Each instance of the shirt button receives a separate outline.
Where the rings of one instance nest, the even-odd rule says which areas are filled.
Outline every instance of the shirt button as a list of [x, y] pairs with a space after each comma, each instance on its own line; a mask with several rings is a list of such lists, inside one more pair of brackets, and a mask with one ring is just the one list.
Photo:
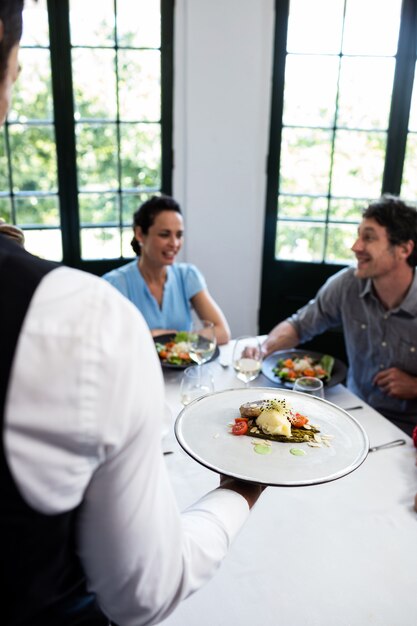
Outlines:
[[413, 352], [413, 354], [416, 350], [417, 349], [413, 346], [411, 347], [410, 348], [410, 352]]
[[361, 328], [364, 329], [366, 329], [367, 325], [366, 327], [366, 324], [361, 324]]
[[380, 366], [380, 369], [384, 369], [384, 364], [380, 364], [379, 368]]
[[385, 313], [384, 318], [386, 321], [389, 317], [389, 315], [387, 314], [386, 315]]
[[381, 346], [386, 347], [387, 344], [384, 340], [381, 344]]

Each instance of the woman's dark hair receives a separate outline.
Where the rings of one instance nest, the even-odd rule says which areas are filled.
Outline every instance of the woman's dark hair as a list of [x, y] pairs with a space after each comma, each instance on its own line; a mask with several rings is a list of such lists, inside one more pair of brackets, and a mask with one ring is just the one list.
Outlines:
[[[147, 234], [149, 229], [154, 223], [156, 216], [163, 211], [171, 210], [181, 214], [181, 210], [180, 206], [172, 197], [164, 195], [153, 196], [142, 204], [134, 214], [133, 219], [133, 229], [138, 225], [141, 229], [143, 234]], [[137, 256], [140, 256], [141, 251], [139, 243], [134, 237], [131, 242], [132, 247]]]
[[370, 204], [363, 212], [362, 217], [375, 220], [380, 225], [386, 228], [388, 239], [391, 245], [398, 245], [413, 240], [414, 247], [406, 262], [412, 267], [417, 266], [417, 208], [406, 204], [396, 196], [385, 194], [378, 200]]
[[22, 31], [22, 15], [24, 0], [0, 0], [0, 19], [2, 20], [4, 32], [3, 33], [3, 37], [0, 43], [0, 81], [3, 80], [7, 69], [10, 52], [13, 47], [20, 42]]

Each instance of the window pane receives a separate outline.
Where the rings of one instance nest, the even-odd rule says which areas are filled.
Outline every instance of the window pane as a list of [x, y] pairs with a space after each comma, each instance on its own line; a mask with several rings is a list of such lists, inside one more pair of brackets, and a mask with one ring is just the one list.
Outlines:
[[61, 232], [58, 230], [24, 230], [25, 240], [25, 248], [31, 253], [42, 258], [44, 258], [55, 261], [62, 261], [62, 243]]
[[312, 129], [293, 129], [285, 128], [282, 133], [280, 188], [282, 192], [290, 192], [322, 195], [327, 193], [330, 168], [331, 132]]
[[91, 228], [87, 229], [83, 228], [81, 231], [81, 240], [82, 258], [87, 259], [92, 259], [119, 258], [121, 255], [121, 242], [119, 230], [114, 228]]
[[3, 192], [9, 189], [9, 170], [6, 150], [5, 135], [5, 129], [4, 127], [0, 129], [0, 190]]
[[410, 110], [409, 125], [409, 130], [412, 131], [417, 132], [417, 62], [415, 66], [414, 79], [413, 92], [411, 106]]
[[19, 62], [21, 66], [21, 72], [13, 90], [12, 105], [8, 117], [9, 121], [19, 120], [23, 122], [30, 120], [51, 120], [53, 117], [53, 105], [52, 98], [50, 56], [49, 50], [41, 49], [21, 49], [19, 55]]
[[[123, 224], [130, 225], [133, 223], [133, 215], [139, 207], [142, 204], [151, 197], [152, 193], [141, 193], [137, 194], [122, 194], [122, 216]], [[132, 235], [132, 231], [130, 228], [129, 231]]]
[[122, 256], [127, 258], [131, 257], [135, 257], [136, 255], [131, 246], [131, 242], [133, 237], [132, 228], [124, 228], [122, 231]]
[[402, 196], [415, 202], [417, 197], [417, 133], [409, 133], [407, 140], [406, 154], [404, 166], [401, 190]]
[[377, 198], [381, 193], [386, 143], [386, 133], [382, 133], [338, 131], [336, 134], [333, 172], [331, 192], [336, 196], [347, 196], [359, 198], [368, 197]]
[[352, 264], [354, 261], [354, 256], [351, 248], [355, 241], [357, 236], [357, 225], [333, 225], [328, 225], [326, 259], [329, 263], [348, 264]]
[[151, 188], [157, 191], [161, 185], [161, 148], [160, 125], [147, 124], [130, 125], [121, 125], [121, 159], [122, 177], [121, 184], [123, 189], [136, 188]]
[[12, 213], [11, 201], [10, 197], [0, 197], [0, 217], [8, 223], [12, 223], [13, 222]]
[[297, 197], [280, 196], [279, 201], [278, 214], [279, 218], [287, 217], [295, 219], [297, 218], [302, 219], [307, 217], [310, 218], [322, 220], [326, 218], [327, 204], [327, 198]]
[[16, 221], [22, 228], [26, 225], [34, 225], [59, 226], [60, 220], [58, 201], [58, 196], [43, 197], [31, 196], [30, 195], [23, 197], [18, 197], [15, 199], [16, 217]]
[[57, 173], [54, 129], [50, 126], [34, 126], [14, 125], [9, 127], [10, 146], [12, 163], [13, 191], [57, 191]]
[[135, 24], [132, 28], [132, 0], [118, 0], [117, 7], [117, 26], [118, 42], [119, 46], [159, 48], [161, 44], [160, 38], [161, 24], [159, 2], [146, 0], [135, 0], [134, 8], [135, 14]]
[[388, 125], [395, 64], [393, 59], [371, 58], [343, 58], [341, 66], [339, 105], [337, 125], [354, 128], [387, 129]]
[[144, 51], [130, 50], [128, 51], [119, 51], [119, 91], [120, 117], [125, 121], [159, 121], [161, 116], [160, 93], [160, 51]]
[[339, 61], [338, 57], [314, 57], [302, 55], [298, 56], [288, 55], [286, 63], [284, 101], [284, 112], [283, 121], [284, 125], [322, 126], [327, 127], [333, 126], [335, 114], [336, 94]]
[[379, 0], [347, 0], [347, 5], [343, 43], [343, 54], [352, 54], [391, 55], [396, 55], [400, 20], [401, 0], [391, 0], [382, 4]]
[[288, 52], [321, 53], [329, 53], [338, 54], [340, 50], [340, 45], [342, 32], [344, 0], [301, 0], [291, 0], [288, 30], [287, 47]]
[[115, 24], [114, 15], [114, 0], [70, 0], [70, 18], [71, 40], [72, 45], [104, 46], [109, 45], [114, 45], [114, 28]]
[[80, 193], [79, 196], [80, 220], [83, 225], [106, 223], [118, 224], [119, 220], [119, 208], [118, 197], [113, 194], [94, 194], [96, 193], [84, 194]]
[[93, 191], [115, 189], [118, 187], [117, 171], [117, 144], [116, 129], [115, 125], [105, 124], [78, 124], [76, 128], [77, 138], [77, 167], [79, 188], [82, 190], [89, 190]]
[[280, 221], [278, 225], [276, 244], [276, 256], [281, 259], [311, 262], [319, 262], [323, 261], [324, 249], [325, 224], [312, 224], [304, 222], [286, 222]]
[[47, 0], [38, 0], [37, 3], [31, 2], [25, 2], [23, 17], [23, 32], [21, 42], [21, 47], [28, 46], [49, 46], [49, 32], [47, 6]]
[[76, 119], [83, 118], [116, 119], [116, 98], [115, 54], [114, 50], [75, 49], [72, 54], [75, 114]]
[[358, 224], [361, 218], [362, 209], [370, 203], [374, 198], [359, 199], [357, 200], [350, 198], [336, 199], [332, 198], [330, 202], [329, 220], [341, 220], [356, 221]]

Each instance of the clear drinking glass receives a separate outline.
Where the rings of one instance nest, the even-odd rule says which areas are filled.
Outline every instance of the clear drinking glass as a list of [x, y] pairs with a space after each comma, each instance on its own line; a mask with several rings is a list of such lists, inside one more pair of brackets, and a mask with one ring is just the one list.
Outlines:
[[213, 392], [214, 390], [214, 380], [211, 371], [210, 365], [205, 365], [203, 366], [191, 366], [185, 369], [183, 375], [180, 388], [180, 395], [181, 403], [185, 406], [194, 400], [198, 398]]
[[189, 333], [189, 354], [191, 359], [199, 366], [211, 359], [216, 349], [216, 339], [214, 325], [212, 322], [205, 320], [199, 320], [193, 324], [192, 328]]
[[232, 359], [234, 368], [238, 379], [244, 382], [247, 387], [249, 382], [257, 378], [261, 370], [262, 363], [261, 346], [257, 337], [247, 336], [243, 336], [236, 339]]
[[296, 379], [294, 383], [293, 390], [298, 391], [321, 398], [324, 398], [324, 389], [323, 382], [319, 378], [313, 377], [301, 377]]

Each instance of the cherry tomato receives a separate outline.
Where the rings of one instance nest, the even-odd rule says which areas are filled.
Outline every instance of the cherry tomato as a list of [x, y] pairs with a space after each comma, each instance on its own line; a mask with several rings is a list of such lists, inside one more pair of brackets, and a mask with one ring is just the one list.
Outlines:
[[294, 417], [291, 421], [292, 425], [296, 428], [300, 428], [305, 425], [308, 421], [308, 419], [304, 416], [298, 413], [296, 413]]
[[309, 377], [314, 377], [315, 375], [315, 371], [312, 369], [307, 368], [303, 371], [303, 375]]
[[235, 423], [242, 422], [246, 422], [247, 424], [248, 418], [246, 417], [239, 417], [235, 418]]
[[238, 421], [240, 422], [235, 422], [235, 423], [232, 427], [232, 434], [237, 435], [243, 435], [247, 433], [248, 427], [247, 421]]
[[161, 350], [159, 353], [160, 358], [162, 359], [166, 359], [168, 355], [168, 352], [165, 350]]

